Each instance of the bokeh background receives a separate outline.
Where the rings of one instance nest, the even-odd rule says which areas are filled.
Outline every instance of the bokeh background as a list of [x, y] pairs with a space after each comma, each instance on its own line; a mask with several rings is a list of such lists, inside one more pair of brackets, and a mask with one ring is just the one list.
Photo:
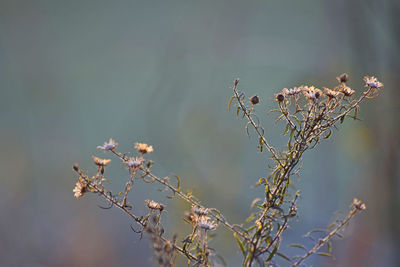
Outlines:
[[[349, 225], [343, 239], [334, 242], [335, 261], [317, 255], [306, 262], [315, 266], [400, 266], [399, 104], [400, 94], [400, 2], [363, 0], [243, 1], [108, 1], [0, 0], [0, 9], [0, 260], [0, 266], [156, 266], [149, 243], [131, 231], [129, 219], [117, 210], [102, 210], [97, 206], [104, 204], [98, 197], [89, 195], [76, 200], [71, 192], [77, 179], [70, 166], [78, 161], [83, 169], [94, 171], [91, 155], [106, 156], [95, 148], [111, 137], [116, 138], [122, 151], [132, 151], [134, 141], [147, 142], [155, 146], [153, 171], [161, 177], [174, 173], [182, 177], [184, 187], [192, 190], [206, 205], [222, 209], [231, 222], [240, 222], [246, 217], [252, 199], [263, 194], [251, 186], [268, 173], [265, 154], [257, 153], [255, 138], [249, 140], [244, 131], [245, 122], [226, 110], [233, 78], [240, 77], [241, 88], [249, 95], [258, 93], [262, 102], [257, 108], [272, 143], [282, 145], [281, 126], [273, 124], [274, 117], [265, 113], [274, 105], [273, 95], [283, 88], [304, 84], [333, 87], [337, 74], [350, 73], [350, 87], [361, 88], [363, 75], [375, 75], [386, 84], [379, 97], [362, 106], [361, 121], [347, 121], [333, 137], [305, 155], [300, 179], [296, 184], [303, 192], [299, 210], [300, 216], [284, 236], [282, 248], [291, 256], [301, 252], [287, 245], [306, 242], [301, 236], [313, 228], [325, 228], [335, 219], [337, 211], [346, 211], [354, 196], [366, 201], [368, 209]], [[138, 214], [145, 212], [144, 199], [152, 198], [168, 205], [166, 222], [171, 234], [186, 229], [182, 221], [182, 212], [189, 207], [180, 201], [166, 199], [158, 186], [138, 183], [130, 200]], [[228, 260], [228, 266], [240, 266], [241, 257], [230, 233], [220, 229], [216, 240], [211, 243]], [[107, 171], [114, 189], [122, 188], [127, 174], [115, 159]]]

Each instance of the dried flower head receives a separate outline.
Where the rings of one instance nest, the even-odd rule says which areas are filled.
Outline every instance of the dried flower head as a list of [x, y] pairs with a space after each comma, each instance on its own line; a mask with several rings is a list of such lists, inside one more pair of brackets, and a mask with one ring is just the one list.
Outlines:
[[344, 94], [344, 95], [348, 97], [353, 95], [356, 92], [349, 87], [345, 85], [341, 85], [339, 88], [339, 91]]
[[143, 163], [143, 158], [141, 157], [132, 157], [130, 158], [126, 161], [123, 163], [125, 164], [129, 167], [127, 168], [135, 169], [140, 167]]
[[146, 154], [153, 152], [153, 148], [150, 144], [150, 146], [144, 143], [140, 143], [136, 142], [134, 147], [139, 153]]
[[324, 87], [324, 93], [328, 98], [333, 99], [331, 98], [336, 98], [339, 94], [339, 92], [332, 90], [328, 88]]
[[76, 184], [75, 188], [73, 190], [75, 199], [76, 198], [78, 198], [84, 195], [84, 194], [87, 190], [87, 186], [86, 182], [79, 180]]
[[185, 211], [184, 215], [184, 219], [191, 224], [196, 224], [198, 219], [198, 217], [196, 215], [189, 211]]
[[93, 160], [96, 165], [100, 167], [104, 167], [108, 165], [111, 161], [111, 159], [104, 159], [94, 156], [92, 156]]
[[145, 202], [148, 208], [152, 210], [157, 210], [162, 211], [164, 209], [164, 205], [156, 202], [152, 200], [145, 200]]
[[259, 103], [260, 99], [258, 96], [259, 95], [254, 95], [254, 96], [250, 98], [250, 102], [254, 105], [255, 105]]
[[283, 102], [285, 98], [284, 94], [280, 93], [279, 92], [276, 96], [276, 101], [279, 102]]
[[365, 87], [371, 87], [369, 88], [379, 89], [383, 87], [384, 85], [384, 84], [380, 82], [373, 76], [365, 76], [364, 79], [365, 83]]
[[302, 91], [302, 87], [296, 87], [292, 88], [289, 89], [285, 88], [283, 90], [283, 94], [286, 96], [290, 96], [295, 95], [301, 92]]
[[193, 212], [199, 216], [204, 216], [208, 214], [208, 209], [201, 207], [194, 207], [193, 210]]
[[345, 83], [347, 82], [349, 77], [347, 73], [344, 73], [335, 78], [337, 79], [339, 83]]
[[359, 201], [356, 197], [355, 199], [354, 197], [352, 205], [357, 209], [360, 210], [365, 210], [366, 208], [365, 202], [364, 204], [360, 199]]
[[115, 149], [118, 145], [118, 143], [116, 143], [111, 137], [108, 142], [103, 142], [105, 143], [101, 146], [96, 147], [101, 150], [106, 151]]
[[304, 86], [303, 88], [303, 92], [306, 98], [310, 100], [314, 100], [319, 99], [322, 94], [322, 91], [320, 89], [316, 88], [313, 86], [307, 87], [309, 86]]
[[211, 221], [210, 221], [208, 217], [202, 216], [204, 217], [201, 217], [198, 223], [198, 226], [203, 229], [206, 230], [212, 230], [216, 229], [217, 225], [215, 222]]

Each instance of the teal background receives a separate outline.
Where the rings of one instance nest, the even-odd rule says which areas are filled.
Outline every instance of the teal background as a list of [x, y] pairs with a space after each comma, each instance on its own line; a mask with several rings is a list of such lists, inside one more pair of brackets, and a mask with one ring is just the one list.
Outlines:
[[[252, 188], [258, 179], [268, 174], [266, 154], [257, 153], [255, 136], [249, 140], [244, 129], [245, 121], [228, 112], [227, 104], [233, 79], [239, 76], [241, 88], [249, 95], [258, 94], [262, 100], [257, 109], [271, 142], [281, 147], [284, 143], [282, 124], [274, 125], [274, 116], [265, 114], [274, 106], [274, 94], [283, 88], [304, 84], [330, 87], [335, 85], [335, 77], [344, 71], [350, 74], [350, 87], [362, 91], [363, 75], [375, 75], [386, 84], [379, 97], [362, 106], [360, 114], [362, 121], [347, 121], [333, 137], [305, 155], [301, 179], [295, 185], [303, 191], [299, 211], [300, 216], [284, 236], [282, 249], [291, 255], [303, 252], [288, 247], [288, 243], [307, 243], [301, 236], [311, 229], [328, 227], [338, 210], [346, 212], [354, 196], [366, 201], [367, 210], [350, 224], [343, 239], [334, 242], [335, 261], [318, 256], [312, 257], [307, 263], [316, 266], [399, 266], [400, 237], [399, 198], [399, 135], [400, 5], [397, 1], [352, 0], [322, 1], [53, 1], [0, 0], [0, 215], [0, 266], [156, 266], [149, 244], [131, 231], [129, 219], [117, 210], [102, 210], [96, 206], [105, 204], [96, 196], [88, 195], [76, 201], [71, 193], [77, 179], [70, 166], [76, 162], [89, 171], [95, 171], [91, 158], [92, 154], [106, 156], [95, 148], [111, 137], [117, 140], [122, 151], [132, 151], [135, 141], [151, 143], [156, 150], [149, 157], [155, 161], [153, 172], [162, 177], [174, 173], [182, 178], [184, 188], [191, 189], [205, 205], [220, 208], [230, 221], [239, 223], [245, 219], [252, 199], [262, 196], [262, 190]], [[182, 213], [189, 206], [179, 201], [166, 199], [157, 186], [138, 182], [130, 200], [138, 214], [144, 214], [144, 199], [159, 200], [168, 206], [165, 222], [171, 233], [190, 230], [182, 223]], [[221, 228], [212, 244], [228, 261], [228, 266], [240, 266], [241, 257], [230, 233]], [[121, 188], [128, 175], [114, 158], [107, 173], [115, 190]]]

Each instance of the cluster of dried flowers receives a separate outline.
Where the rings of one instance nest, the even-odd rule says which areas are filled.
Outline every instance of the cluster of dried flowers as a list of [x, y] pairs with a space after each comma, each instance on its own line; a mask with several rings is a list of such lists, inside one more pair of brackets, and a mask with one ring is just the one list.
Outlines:
[[[289, 89], [285, 87], [281, 92], [276, 95], [276, 101], [283, 102], [286, 98], [291, 97], [296, 101], [299, 94], [303, 93], [305, 98], [311, 101], [315, 101], [319, 99], [325, 95], [330, 102], [332, 99], [336, 99], [341, 96], [342, 98], [346, 97], [350, 97], [354, 95], [355, 91], [346, 85], [349, 77], [348, 74], [344, 73], [336, 78], [339, 83], [339, 85], [331, 89], [325, 87], [323, 92], [319, 89], [313, 86], [304, 86], [294, 87]], [[383, 83], [379, 82], [375, 77], [371, 76], [364, 76], [365, 86], [368, 88], [372, 88], [368, 94], [372, 94], [368, 97], [373, 97], [377, 95], [378, 91], [383, 87]], [[252, 101], [253, 97], [249, 100], [253, 104], [257, 104]]]
[[[259, 150], [268, 154], [273, 163], [270, 174], [258, 180], [257, 186], [265, 186], [265, 195], [252, 201], [250, 216], [242, 224], [231, 224], [217, 208], [205, 208], [190, 192], [184, 192], [181, 188], [180, 178], [175, 176], [177, 182], [172, 182], [170, 177], [159, 178], [150, 171], [153, 162], [144, 157], [154, 150], [152, 146], [142, 143], [134, 143], [135, 153], [122, 153], [117, 150], [118, 144], [112, 139], [97, 148], [115, 156], [129, 172], [130, 176], [123, 191], [114, 194], [104, 186], [106, 166], [110, 164], [111, 160], [93, 156], [94, 164], [98, 167], [95, 175], [89, 176], [76, 164], [72, 167], [78, 175], [78, 180], [73, 191], [76, 199], [89, 192], [98, 194], [109, 202], [109, 209], [113, 206], [118, 208], [128, 215], [140, 228], [139, 230], [131, 229], [140, 234], [147, 233], [150, 238], [159, 266], [173, 266], [177, 252], [186, 257], [190, 266], [209, 266], [216, 265], [220, 257], [215, 250], [209, 247], [210, 237], [209, 232], [216, 230], [220, 225], [231, 232], [243, 256], [243, 266], [253, 266], [256, 262], [261, 266], [277, 266], [282, 261], [291, 266], [299, 266], [311, 255], [316, 253], [330, 257], [330, 239], [339, 234], [356, 213], [366, 209], [366, 205], [358, 199], [354, 199], [347, 216], [334, 222], [326, 231], [324, 236], [315, 241], [314, 247], [308, 249], [298, 243], [293, 246], [304, 249], [306, 254], [290, 257], [280, 252], [280, 247], [283, 232], [288, 228], [291, 220], [298, 216], [298, 207], [296, 203], [301, 191], [294, 191], [292, 177], [299, 173], [303, 153], [319, 144], [322, 139], [330, 137], [333, 129], [347, 117], [356, 119], [360, 103], [365, 99], [375, 97], [384, 85], [374, 77], [365, 76], [364, 80], [366, 88], [359, 98], [353, 98], [356, 92], [347, 85], [349, 77], [345, 73], [336, 78], [339, 84], [332, 89], [323, 87], [323, 91], [313, 86], [302, 86], [284, 89], [275, 96], [279, 108], [271, 110], [279, 114], [277, 121], [284, 121], [286, 125], [283, 135], [289, 135], [286, 150], [278, 150], [270, 144], [265, 136], [265, 131], [255, 113], [255, 107], [260, 104], [260, 97], [256, 95], [246, 101], [245, 94], [238, 89], [239, 79], [234, 80], [233, 95], [229, 102], [229, 110], [233, 101], [236, 106], [236, 114], [247, 118], [246, 131], [249, 135], [249, 128], [253, 129], [259, 141]], [[133, 189], [135, 179], [148, 183], [158, 183], [174, 194], [168, 198], [177, 197], [187, 202], [192, 208], [182, 216], [192, 229], [180, 243], [175, 235], [170, 239], [164, 236], [165, 230], [161, 222], [161, 217], [167, 206], [152, 200], [144, 200], [149, 212], [141, 217], [134, 213], [128, 201], [128, 195]], [[327, 247], [329, 251], [319, 252], [323, 247]], [[305, 236], [312, 236], [312, 231]]]

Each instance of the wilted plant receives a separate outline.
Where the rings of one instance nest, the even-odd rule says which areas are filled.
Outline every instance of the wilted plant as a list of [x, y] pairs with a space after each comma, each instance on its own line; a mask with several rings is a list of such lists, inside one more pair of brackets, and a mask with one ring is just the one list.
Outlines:
[[[90, 177], [76, 164], [72, 167], [78, 175], [78, 181], [73, 191], [76, 199], [88, 192], [99, 194], [110, 203], [110, 207], [115, 206], [127, 214], [141, 229], [131, 229], [139, 234], [148, 233], [156, 256], [160, 266], [173, 266], [176, 253], [185, 256], [189, 266], [210, 266], [215, 265], [220, 256], [208, 246], [210, 237], [209, 233], [221, 226], [231, 231], [243, 256], [243, 266], [252, 266], [256, 264], [263, 266], [277, 266], [275, 256], [285, 260], [288, 266], [301, 266], [305, 259], [315, 253], [331, 257], [331, 238], [338, 235], [356, 213], [367, 208], [363, 202], [355, 198], [346, 217], [333, 223], [317, 241], [313, 236], [313, 230], [307, 234], [315, 243], [310, 250], [299, 244], [291, 244], [304, 250], [304, 254], [290, 257], [280, 252], [281, 238], [293, 218], [297, 217], [297, 201], [301, 192], [295, 190], [292, 177], [299, 173], [303, 153], [319, 144], [322, 140], [330, 137], [334, 129], [347, 118], [357, 119], [359, 104], [367, 98], [374, 98], [384, 85], [374, 77], [364, 77], [366, 88], [358, 98], [353, 98], [355, 91], [347, 86], [348, 74], [337, 76], [338, 84], [333, 90], [325, 87], [323, 91], [313, 86], [301, 86], [283, 90], [275, 95], [277, 108], [270, 110], [278, 114], [276, 121], [283, 121], [287, 124], [282, 135], [288, 136], [287, 146], [283, 151], [272, 146], [265, 137], [265, 132], [255, 111], [255, 106], [260, 103], [260, 98], [256, 95], [248, 99], [238, 86], [239, 79], [234, 80], [233, 95], [229, 101], [229, 111], [233, 103], [236, 107], [236, 114], [247, 119], [245, 128], [248, 135], [251, 127], [255, 132], [258, 140], [258, 148], [260, 152], [267, 152], [273, 163], [270, 167], [271, 171], [266, 177], [259, 178], [257, 186], [264, 186], [264, 194], [252, 202], [250, 215], [242, 224], [231, 224], [218, 209], [203, 206], [191, 193], [185, 192], [181, 187], [181, 182], [179, 176], [174, 176], [176, 183], [171, 182], [170, 177], [160, 178], [151, 172], [152, 161], [144, 157], [154, 151], [153, 147], [139, 142], [134, 145], [137, 155], [117, 151], [118, 144], [112, 139], [97, 148], [118, 158], [131, 174], [122, 192], [114, 194], [104, 186], [106, 168], [110, 160], [92, 156], [98, 172]], [[128, 194], [132, 191], [135, 178], [148, 183], [159, 183], [174, 194], [170, 197], [178, 197], [191, 205], [192, 209], [181, 216], [193, 229], [190, 233], [183, 233], [186, 237], [179, 241], [175, 235], [169, 240], [164, 234], [165, 230], [161, 223], [161, 217], [166, 206], [151, 200], [144, 201], [149, 211], [146, 215], [139, 215], [132, 211], [132, 207], [128, 202]], [[324, 252], [320, 252], [321, 247], [328, 247]]]

